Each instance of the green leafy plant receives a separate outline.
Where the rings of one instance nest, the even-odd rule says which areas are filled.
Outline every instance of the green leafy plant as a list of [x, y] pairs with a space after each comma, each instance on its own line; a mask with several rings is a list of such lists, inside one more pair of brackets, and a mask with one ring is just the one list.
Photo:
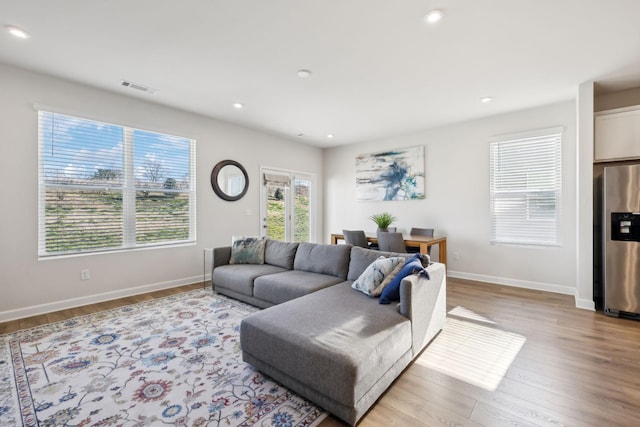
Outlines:
[[378, 228], [383, 229], [387, 229], [393, 222], [398, 219], [388, 212], [382, 212], [384, 213], [375, 214], [369, 217], [369, 218], [377, 224]]

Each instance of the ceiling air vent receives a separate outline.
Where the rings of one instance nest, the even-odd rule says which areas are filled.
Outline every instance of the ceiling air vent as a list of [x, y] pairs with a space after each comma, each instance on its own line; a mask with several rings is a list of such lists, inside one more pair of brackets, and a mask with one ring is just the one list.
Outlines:
[[158, 90], [153, 88], [148, 87], [140, 84], [129, 81], [125, 81], [123, 80], [121, 84], [122, 86], [126, 87], [146, 93], [150, 94], [154, 94], [159, 91]]

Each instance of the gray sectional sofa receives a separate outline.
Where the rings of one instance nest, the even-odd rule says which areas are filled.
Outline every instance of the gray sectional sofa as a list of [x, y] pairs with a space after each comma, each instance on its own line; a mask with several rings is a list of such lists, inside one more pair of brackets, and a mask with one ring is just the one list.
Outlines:
[[381, 305], [378, 300], [354, 289], [350, 286], [379, 255], [400, 255], [345, 245], [299, 244], [267, 240], [263, 264], [228, 264], [232, 248], [214, 248], [212, 284], [215, 291], [264, 308], [269, 307], [242, 320], [240, 334], [243, 360], [284, 385], [354, 426], [394, 380], [440, 331], [446, 317], [446, 278], [444, 265], [435, 263], [427, 267], [430, 280], [417, 275], [408, 276], [401, 282], [399, 304]]

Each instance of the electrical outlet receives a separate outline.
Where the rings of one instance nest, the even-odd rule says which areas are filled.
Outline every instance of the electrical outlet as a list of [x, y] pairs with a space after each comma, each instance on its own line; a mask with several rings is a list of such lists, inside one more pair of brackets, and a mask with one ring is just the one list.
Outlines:
[[456, 250], [457, 251], [453, 251], [453, 256], [454, 260], [459, 260], [460, 258], [460, 252]]
[[84, 269], [82, 270], [81, 271], [81, 280], [89, 280], [90, 278], [90, 273], [88, 269]]

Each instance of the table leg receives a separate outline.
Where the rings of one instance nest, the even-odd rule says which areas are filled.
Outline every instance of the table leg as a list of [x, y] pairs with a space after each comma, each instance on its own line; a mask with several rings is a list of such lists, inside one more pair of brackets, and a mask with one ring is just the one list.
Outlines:
[[446, 240], [442, 240], [444, 241], [439, 242], [439, 262], [445, 265], [446, 267], [447, 261], [447, 255]]

